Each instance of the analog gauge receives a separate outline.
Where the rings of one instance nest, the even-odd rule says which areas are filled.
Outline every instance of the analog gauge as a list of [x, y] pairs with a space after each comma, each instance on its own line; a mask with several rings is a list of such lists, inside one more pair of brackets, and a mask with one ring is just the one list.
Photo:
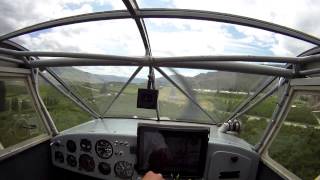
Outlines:
[[90, 156], [86, 154], [81, 154], [79, 158], [79, 169], [82, 170], [82, 169], [88, 172], [89, 172], [93, 171], [95, 167], [95, 163], [93, 158]]
[[108, 141], [104, 140], [100, 140], [96, 142], [95, 149], [98, 156], [103, 159], [107, 159], [111, 157], [113, 153], [113, 149], [111, 144]]
[[54, 155], [55, 161], [60, 163], [64, 163], [64, 156], [62, 152], [58, 151], [56, 151]]
[[100, 162], [102, 163], [99, 163], [98, 168], [101, 174], [107, 175], [110, 174], [111, 170], [111, 168], [109, 164], [104, 162]]
[[66, 160], [68, 165], [72, 167], [75, 167], [77, 165], [77, 161], [75, 156], [71, 155], [67, 155], [67, 156]]
[[120, 178], [124, 179], [128, 179], [132, 177], [134, 172], [132, 164], [126, 161], [118, 161], [115, 165], [114, 167], [115, 175]]
[[87, 139], [81, 139], [80, 144], [81, 150], [86, 152], [90, 152], [92, 147], [91, 141]]
[[68, 140], [66, 144], [67, 150], [72, 153], [74, 153], [76, 150], [76, 143], [74, 141], [70, 140]]

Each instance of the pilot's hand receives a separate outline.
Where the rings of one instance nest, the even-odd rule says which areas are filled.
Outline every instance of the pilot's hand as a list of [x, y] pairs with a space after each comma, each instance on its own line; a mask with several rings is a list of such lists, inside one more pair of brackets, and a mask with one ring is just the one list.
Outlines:
[[164, 180], [164, 179], [161, 174], [154, 173], [153, 171], [149, 171], [149, 173], [148, 171], [142, 179], [143, 180]]

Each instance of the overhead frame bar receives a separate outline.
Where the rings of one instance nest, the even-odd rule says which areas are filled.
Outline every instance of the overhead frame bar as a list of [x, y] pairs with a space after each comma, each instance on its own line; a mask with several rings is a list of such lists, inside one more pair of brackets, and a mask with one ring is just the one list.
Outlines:
[[[233, 71], [238, 72], [269, 75], [285, 77], [291, 78], [295, 75], [293, 71], [289, 69], [264, 65], [250, 63], [230, 62], [223, 62], [226, 61], [239, 61], [242, 56], [207, 56], [177, 57], [157, 58], [153, 58], [152, 62], [149, 57], [138, 57], [118, 56], [95, 54], [76, 53], [54, 52], [19, 51], [11, 50], [0, 48], [0, 53], [16, 56], [28, 57], [31, 56], [39, 57], [43, 56], [48, 57], [76, 57], [74, 58], [66, 58], [31, 61], [29, 65], [34, 68], [39, 67], [69, 66], [81, 66], [85, 65], [89, 66], [100, 65], [117, 65], [130, 66], [134, 65], [139, 66], [150, 66], [186, 68], [204, 69]], [[308, 61], [318, 60], [320, 56], [316, 55], [317, 56], [288, 58], [286, 57], [267, 57], [268, 59], [276, 61], [281, 58], [281, 62]], [[243, 61], [247, 58], [253, 62], [263, 62], [265, 57], [253, 56], [243, 56]]]
[[265, 21], [259, 20], [252, 18], [241, 16], [223, 13], [214, 12], [197, 10], [179, 9], [146, 9], [141, 11], [141, 17], [146, 18], [171, 18], [190, 19], [203, 20], [227, 23], [241, 25], [249, 27], [252, 27], [265, 30], [272, 32], [277, 33], [291, 37], [305, 41], [320, 46], [320, 39], [305, 33], [283, 26]]
[[320, 46], [315, 46], [317, 47], [314, 47], [303, 52], [296, 57], [299, 57], [310, 56], [315, 54], [319, 54], [320, 52]]
[[[217, 56], [188, 56], [166, 57], [152, 57], [153, 62], [190, 62], [199, 61], [197, 62], [204, 61], [233, 61], [256, 62], [266, 62], [283, 63], [287, 63], [296, 64], [313, 62], [320, 61], [320, 55], [313, 55], [301, 57], [288, 57], [266, 56], [250, 56], [246, 55], [244, 56], [236, 55], [232, 56], [228, 55], [221, 55]], [[83, 53], [61, 52], [35, 51], [21, 51], [11, 50], [3, 48], [0, 48], [0, 53], [14, 56], [27, 57], [33, 56], [38, 57], [60, 57], [79, 58], [103, 60], [130, 61], [131, 62], [150, 61], [150, 57], [146, 56], [140, 57], [122, 56], [114, 55], [96, 54], [90, 53]], [[43, 61], [49, 61], [47, 60], [40, 60]]]
[[56, 27], [73, 24], [86, 22], [97, 21], [105, 20], [122, 19], [126, 19], [131, 18], [131, 17], [130, 13], [125, 10], [118, 10], [114, 11], [110, 11], [102, 12], [90, 13], [81, 15], [66, 17], [48, 21], [30, 26], [20, 29], [4, 35], [0, 36], [0, 42], [6, 40], [19, 36], [29, 33], [37, 31], [51, 28]]
[[0, 55], [0, 61], [8, 62], [18, 64], [25, 64], [24, 61], [17, 59], [4, 56]]
[[145, 55], [147, 56], [151, 56], [151, 48], [147, 31], [143, 18], [138, 17], [139, 12], [139, 8], [137, 2], [134, 0], [123, 0], [123, 2], [127, 8], [131, 15], [134, 19], [138, 28], [142, 39], [144, 44], [145, 50]]
[[[268, 22], [251, 18], [240, 16], [223, 13], [196, 10], [176, 9], [140, 9], [136, 17], [143, 18], [173, 18], [188, 19], [203, 20], [236, 24], [261, 29], [295, 38], [314, 44], [320, 46], [320, 39], [315, 37], [293, 29]], [[50, 28], [60, 26], [78, 23], [103, 20], [120, 19], [135, 18], [128, 11], [122, 10], [116, 10], [114, 11], [110, 11], [93, 13], [74, 16], [63, 18], [45, 22], [31, 26], [0, 36], [0, 41], [5, 40], [36, 31]]]
[[186, 68], [196, 69], [219, 70], [230, 71], [246, 73], [253, 74], [257, 74], [277, 76], [291, 78], [295, 76], [295, 75], [291, 69], [289, 69], [264, 65], [255, 64], [251, 63], [233, 62], [214, 61], [212, 62], [196, 62], [198, 61], [190, 62], [167, 62], [163, 61], [159, 62], [155, 61], [142, 60], [139, 62], [128, 62], [113, 60], [76, 59], [60, 58], [62, 59], [49, 60], [31, 61], [30, 66], [34, 68], [39, 67], [51, 67], [74, 66], [96, 66], [101, 65], [108, 66], [144, 66], [163, 67]]
[[56, 52], [36, 51], [21, 51], [11, 50], [3, 48], [0, 48], [0, 53], [1, 53], [14, 56], [27, 57], [33, 56], [36, 57], [64, 57], [77, 58], [96, 59], [110, 59], [120, 61], [140, 61], [141, 59], [141, 57], [137, 57], [121, 56], [113, 55], [93, 54], [81, 53], [61, 52]]

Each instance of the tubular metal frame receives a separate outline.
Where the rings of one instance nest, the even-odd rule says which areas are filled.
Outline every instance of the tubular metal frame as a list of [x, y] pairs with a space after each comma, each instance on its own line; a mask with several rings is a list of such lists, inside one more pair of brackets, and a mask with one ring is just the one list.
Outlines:
[[193, 97], [186, 92], [173, 80], [163, 71], [158, 67], [155, 67], [156, 70], [166, 79], [173, 85], [182, 93], [195, 105], [215, 124], [217, 124], [218, 121], [213, 118], [208, 112], [201, 107], [195, 99], [193, 99]]
[[[28, 68], [32, 68], [64, 66], [81, 66], [85, 65], [89, 66], [98, 65], [139, 66], [137, 71], [140, 71], [143, 66], [155, 67], [161, 74], [175, 86], [206, 114], [212, 119], [212, 117], [191, 97], [165, 73], [159, 67], [167, 67], [188, 68], [218, 70], [276, 76], [271, 80], [267, 80], [261, 88], [238, 107], [234, 114], [229, 118], [237, 118], [272, 94], [279, 86], [274, 87], [265, 95], [253, 102], [263, 90], [265, 90], [277, 77], [292, 78], [320, 73], [320, 68], [316, 68], [304, 70], [300, 70], [300, 66], [312, 62], [320, 62], [320, 55], [314, 55], [320, 53], [320, 39], [296, 30], [268, 22], [245, 17], [222, 13], [195, 10], [175, 9], [140, 9], [135, 0], [122, 0], [128, 10], [121, 10], [93, 13], [63, 18], [45, 22], [31, 26], [0, 36], [0, 43], [8, 43], [18, 50], [9, 50], [4, 48], [0, 48], [0, 53], [11, 57], [0, 56], [0, 61], [14, 63], [20, 65], [24, 65]], [[171, 18], [201, 20], [228, 23], [261, 29], [291, 37], [316, 45], [317, 46], [302, 53], [296, 57], [273, 57], [251, 56], [200, 56], [178, 57], [171, 57], [161, 58], [152, 56], [152, 52], [146, 26], [145, 27], [144, 18]], [[123, 19], [129, 19], [133, 18], [137, 26], [145, 48], [145, 57], [139, 57], [115, 56], [110, 55], [56, 52], [44, 52], [30, 51], [17, 44], [10, 41], [9, 39], [33, 32], [50, 28], [78, 23], [106, 20]], [[259, 154], [264, 153], [277, 130], [280, 123], [288, 107], [292, 91], [289, 84], [283, 81], [285, 89], [279, 102], [272, 116], [272, 119], [255, 149]], [[57, 81], [71, 94], [68, 94], [53, 83], [41, 73], [38, 73], [56, 88], [82, 108], [98, 119], [99, 115], [95, 112], [74, 93], [66, 87], [63, 81]], [[292, 64], [295, 67], [292, 69], [247, 63], [239, 63], [239, 61], [248, 62], [263, 62], [286, 63]], [[55, 59], [45, 60], [26, 61], [31, 57], [60, 57]], [[112, 104], [136, 75], [134, 72], [131, 77], [123, 87], [111, 104]], [[56, 133], [53, 126], [51, 127], [54, 136]], [[47, 121], [50, 121], [50, 117], [46, 117]], [[42, 98], [37, 97], [40, 103]]]
[[[135, 0], [123, 0], [124, 5], [127, 7], [127, 11], [122, 10], [94, 13], [68, 17], [45, 22], [31, 26], [0, 36], [0, 41], [7, 40], [25, 34], [41, 30], [60, 26], [93, 21], [133, 18], [139, 30], [145, 49], [145, 57], [136, 58], [132, 57], [95, 54], [67, 53], [63, 52], [45, 52], [25, 51], [17, 51], [0, 48], [1, 53], [28, 58], [31, 56], [39, 57], [43, 56], [54, 57], [63, 57], [65, 58], [37, 61], [31, 61], [29, 65], [19, 59], [1, 56], [0, 60], [20, 64], [24, 63], [32, 68], [62, 66], [91, 65], [121, 65], [147, 66], [159, 68], [160, 67], [180, 67], [189, 68], [210, 69], [259, 74], [270, 75], [291, 78], [300, 75], [310, 75], [315, 73], [319, 73], [320, 69], [313, 69], [295, 72], [289, 69], [268, 66], [239, 63], [234, 61], [257, 62], [272, 62], [283, 63], [300, 64], [319, 61], [320, 55], [305, 57], [300, 57], [314, 54], [319, 52], [320, 39], [296, 30], [275, 24], [250, 18], [222, 13], [195, 10], [175, 9], [140, 9]], [[184, 57], [162, 58], [152, 57], [151, 49], [147, 31], [144, 22], [144, 18], [169, 18], [188, 19], [212, 21], [241, 25], [266, 30], [302, 40], [319, 46], [304, 52], [297, 57], [292, 58], [288, 57], [270, 57], [248, 56], [202, 56]], [[258, 93], [250, 98], [239, 108], [238, 112], [244, 108], [248, 103], [256, 97]], [[231, 61], [229, 62], [221, 62], [223, 61]], [[63, 85], [65, 83], [59, 82]]]
[[58, 131], [53, 120], [44, 103], [40, 95], [39, 89], [38, 78], [38, 69], [31, 69], [31, 78], [30, 78], [32, 82], [30, 86], [30, 87], [35, 95], [34, 95], [36, 99], [37, 98], [36, 102], [39, 102], [39, 108], [40, 108], [42, 112], [44, 117], [46, 117], [43, 119], [46, 119], [46, 123], [50, 129], [49, 132], [54, 136], [56, 136], [58, 133]]
[[[320, 68], [314, 68], [301, 70], [299, 66], [313, 62], [320, 62], [320, 55], [314, 55], [320, 53], [320, 39], [296, 30], [268, 22], [246, 17], [222, 13], [195, 10], [175, 9], [140, 9], [135, 0], [122, 0], [128, 10], [120, 10], [86, 14], [68, 17], [45, 22], [31, 26], [0, 36], [0, 43], [6, 43], [16, 48], [18, 50], [9, 50], [4, 48], [0, 48], [0, 61], [12, 63], [20, 65], [24, 65], [28, 68], [34, 68], [64, 66], [81, 66], [85, 65], [89, 66], [98, 65], [139, 66], [119, 92], [105, 112], [107, 112], [112, 105], [127, 86], [144, 66], [154, 67], [170, 82], [176, 87], [207, 115], [210, 119], [214, 121], [212, 117], [187, 93], [164, 72], [159, 67], [167, 67], [188, 68], [218, 70], [247, 73], [269, 75], [275, 76], [264, 82], [257, 92], [244, 101], [227, 120], [237, 118], [268, 97], [277, 90], [280, 86], [284, 86], [284, 90], [270, 121], [255, 149], [259, 153], [264, 155], [270, 143], [279, 129], [285, 115], [288, 110], [288, 105], [292, 97], [293, 92], [287, 79], [303, 76], [302, 77], [320, 73]], [[151, 47], [146, 27], [144, 22], [144, 18], [169, 18], [201, 20], [228, 23], [261, 29], [291, 37], [316, 45], [317, 46], [302, 53], [296, 57], [273, 57], [251, 56], [205, 56], [171, 57], [161, 58], [152, 56]], [[23, 47], [9, 40], [9, 39], [33, 32], [50, 28], [78, 23], [106, 20], [123, 19], [128, 19], [133, 18], [137, 26], [145, 48], [145, 57], [139, 57], [115, 56], [110, 55], [56, 52], [45, 52], [29, 51]], [[66, 89], [66, 92], [58, 87], [40, 72], [38, 74], [83, 109], [98, 119], [99, 115], [88, 106], [80, 97], [67, 87], [65, 83], [54, 74], [50, 74]], [[58, 133], [48, 112], [47, 112], [36, 88], [37, 84], [32, 85], [42, 110], [51, 129], [52, 135], [56, 135]], [[239, 61], [248, 62], [263, 62], [288, 63], [293, 65], [292, 69], [247, 63], [239, 63]], [[257, 99], [258, 95], [263, 91], [278, 77], [282, 77], [287, 78], [280, 85], [272, 88], [263, 96]], [[31, 57], [60, 57], [55, 59], [28, 61]], [[37, 141], [30, 140], [33, 145], [49, 138], [45, 137]]]
[[91, 115], [96, 118], [101, 118], [97, 112], [96, 112], [89, 106], [76, 94], [72, 91], [69, 87], [56, 73], [51, 70], [52, 69], [47, 68], [46, 71], [58, 82], [62, 85], [64, 89], [65, 89], [69, 92], [70, 96], [74, 97], [82, 106], [86, 108], [88, 112], [90, 112]]
[[[241, 116], [257, 105], [263, 101], [270, 96], [282, 86], [283, 86], [284, 81], [282, 81], [280, 85], [277, 85], [275, 86], [271, 89], [264, 95], [262, 96], [254, 102], [251, 105], [250, 102], [247, 105], [243, 107], [241, 111], [235, 114], [235, 116], [231, 119], [235, 119]], [[252, 101], [256, 98], [254, 98], [251, 101]]]
[[[23, 57], [28, 57], [32, 56], [39, 57], [53, 57], [76, 58], [80, 58], [78, 59], [85, 58], [91, 60], [114, 60], [122, 62], [135, 62], [148, 61], [152, 60], [159, 63], [166, 62], [195, 62], [193, 61], [201, 62], [222, 61], [235, 62], [239, 61], [248, 62], [258, 62], [262, 63], [269, 62], [278, 63], [282, 63], [299, 64], [304, 63], [315, 62], [320, 60], [320, 55], [314, 55], [299, 57], [291, 57], [269, 56], [255, 56], [249, 55], [243, 56], [235, 55], [229, 56], [231, 55], [209, 56], [210, 55], [204, 56], [189, 56], [167, 57], [151, 57], [147, 56], [137, 57], [125, 56], [111, 55], [101, 54], [83, 53], [61, 52], [34, 51], [23, 51], [11, 50], [3, 48], [0, 48], [0, 53], [14, 56]], [[47, 61], [52, 62], [56, 59], [50, 59], [45, 60], [39, 60], [42, 61]]]
[[[312, 55], [304, 57], [272, 57], [250, 56], [201, 56], [179, 57], [173, 57], [159, 58], [146, 56], [144, 57], [138, 57], [120, 56], [96, 54], [77, 53], [55, 52], [20, 51], [4, 49], [5, 48], [0, 48], [0, 53], [26, 58], [31, 56], [40, 57], [68, 57], [66, 58], [61, 58], [45, 60], [40, 60], [30, 61], [25, 65], [33, 68], [42, 67], [69, 66], [81, 66], [85, 65], [90, 66], [95, 65], [140, 66], [169, 67], [205, 69], [222, 70], [239, 72], [270, 75], [290, 78], [301, 75], [317, 73], [317, 68], [314, 73], [312, 69], [311, 69], [306, 72], [299, 73], [299, 69], [291, 70], [284, 68], [267, 65], [254, 64], [250, 63], [240, 63], [237, 61], [256, 62], [263, 62], [267, 61], [272, 62], [296, 64], [303, 64], [320, 61], [320, 55]], [[20, 63], [21, 60], [12, 58], [8, 58], [1, 56], [0, 59], [7, 61]]]
[[143, 61], [139, 63], [129, 62], [119, 62], [111, 60], [103, 61], [105, 60], [101, 60], [89, 62], [85, 59], [78, 60], [62, 61], [51, 62], [49, 61], [45, 62], [43, 61], [32, 62], [30, 67], [50, 67], [73, 66], [97, 66], [101, 65], [108, 66], [144, 66], [161, 67], [184, 68], [198, 69], [215, 70], [220, 70], [238, 72], [246, 73], [251, 74], [258, 74], [276, 76], [292, 78], [296, 75], [292, 70], [284, 68], [278, 67], [268, 66], [249, 63], [233, 62], [223, 62], [219, 61], [215, 62], [179, 62], [181, 63], [157, 62]]
[[143, 18], [138, 17], [139, 13], [139, 8], [137, 2], [134, 0], [123, 0], [123, 2], [127, 8], [131, 15], [134, 19], [138, 28], [142, 39], [144, 44], [145, 50], [145, 55], [147, 56], [151, 56], [151, 46], [150, 44], [148, 35], [147, 30], [145, 25], [144, 20]]
[[234, 119], [235, 116], [242, 110], [252, 101], [263, 91], [278, 77], [271, 77], [267, 79], [263, 84], [264, 85], [261, 85], [259, 89], [242, 103], [238, 106], [234, 112], [227, 118], [227, 120]]
[[[134, 5], [133, 1], [128, 0], [124, 0], [124, 2], [130, 12], [126, 10], [118, 10], [102, 12], [86, 14], [62, 18], [41, 23], [31, 26], [0, 36], [0, 41], [6, 40], [22, 35], [36, 31], [60, 26], [92, 21], [106, 20], [117, 19], [140, 18], [169, 18], [190, 19], [211, 21], [228, 23], [241, 25], [261, 29], [295, 38], [320, 46], [320, 39], [296, 30], [286, 27], [272, 23], [251, 18], [240, 16], [223, 13], [196, 10], [176, 9], [159, 9], [155, 8], [145, 9], [139, 9]], [[141, 34], [146, 34], [146, 31]]]
[[284, 89], [280, 98], [272, 115], [271, 119], [260, 140], [259, 143], [256, 144], [255, 149], [257, 152], [262, 153], [262, 152], [270, 140], [270, 137], [274, 134], [274, 130], [277, 124], [279, 124], [279, 121], [282, 117], [284, 113], [284, 111], [288, 108], [287, 106], [291, 98], [292, 97], [288, 95], [293, 93], [289, 92], [291, 91], [289, 82], [286, 80], [284, 80]]
[[[44, 75], [43, 73], [39, 72], [39, 76], [40, 76], [47, 82], [57, 90], [63, 95], [68, 98], [72, 101], [82, 109], [88, 113], [92, 115], [93, 117], [98, 118], [98, 117], [93, 116], [93, 115], [91, 111], [90, 111], [77, 100], [78, 99], [70, 95], [70, 93], [68, 94], [69, 93], [65, 90], [64, 90], [58, 86]], [[59, 83], [58, 80], [57, 82]]]
[[111, 107], [113, 104], [118, 98], [130, 83], [136, 76], [141, 70], [143, 67], [141, 66], [137, 68], [127, 81], [122, 87], [115, 97], [113, 98], [111, 102], [106, 109], [102, 114], [102, 117], [106, 116], [105, 115]]

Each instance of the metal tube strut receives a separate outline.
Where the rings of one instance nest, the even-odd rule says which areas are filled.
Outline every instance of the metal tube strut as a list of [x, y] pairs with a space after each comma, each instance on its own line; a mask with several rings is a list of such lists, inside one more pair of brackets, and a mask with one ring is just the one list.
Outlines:
[[19, 59], [12, 58], [3, 56], [0, 55], [0, 61], [8, 62], [18, 64], [25, 64], [25, 62]]
[[120, 91], [117, 94], [112, 100], [111, 102], [106, 109], [102, 114], [102, 117], [106, 116], [105, 115], [111, 107], [113, 104], [118, 98], [122, 93], [124, 90], [136, 76], [141, 70], [143, 67], [144, 66], [139, 66], [141, 67], [138, 67], [128, 80], [122, 87]]
[[49, 79], [43, 74], [44, 73], [39, 72], [39, 75], [51, 85], [56, 89], [63, 95], [68, 98], [76, 104], [82, 109], [92, 115], [93, 117], [97, 118], [99, 117], [97, 117], [90, 111], [85, 107], [83, 106], [81, 102], [80, 102], [75, 98], [63, 90]]
[[243, 102], [242, 102], [240, 106], [236, 107], [238, 108], [225, 120], [227, 121], [231, 119], [244, 108], [253, 100], [263, 91], [277, 78], [279, 77], [269, 77], [259, 89], [253, 94]]
[[50, 69], [48, 68], [45, 70], [66, 89], [70, 94], [72, 96], [80, 102], [83, 106], [87, 108], [87, 110], [91, 112], [91, 113], [95, 118], [99, 118], [101, 116], [97, 113], [90, 107], [70, 89], [66, 83], [57, 75]]
[[139, 30], [141, 38], [142, 38], [145, 49], [145, 54], [146, 56], [150, 56], [151, 54], [151, 48], [150, 44], [146, 27], [143, 19], [138, 17], [139, 12], [139, 8], [137, 2], [134, 0], [123, 0], [123, 2], [127, 8], [131, 15], [134, 19]]
[[175, 82], [164, 72], [158, 67], [155, 67], [156, 70], [164, 77], [173, 85], [181, 92], [195, 105], [205, 114], [209, 117], [210, 120], [216, 124], [217, 122], [212, 116], [199, 105], [196, 101], [197, 100], [195, 100], [187, 93]]
[[282, 86], [284, 82], [280, 82], [282, 83], [279, 85], [274, 86], [273, 88], [269, 90], [266, 94], [259, 98], [258, 100], [251, 104], [249, 106], [239, 113], [236, 114], [233, 119], [235, 119], [243, 115], [257, 105], [273, 94], [274, 92], [278, 90], [279, 86]]
[[282, 113], [284, 112], [284, 107], [285, 109], [289, 101], [289, 96], [290, 86], [288, 82], [285, 82], [286, 84], [285, 88], [280, 100], [275, 109], [275, 110], [272, 115], [271, 119], [260, 140], [255, 146], [255, 150], [260, 153], [264, 150], [268, 141], [271, 137], [273, 135], [273, 131], [272, 130], [274, 127], [282, 117]]
[[50, 115], [50, 114], [47, 109], [44, 102], [43, 101], [40, 95], [39, 89], [38, 78], [38, 69], [32, 69], [31, 78], [32, 84], [34, 91], [36, 97], [39, 103], [39, 105], [41, 109], [46, 122], [44, 123], [48, 125], [50, 132], [53, 136], [56, 136], [58, 133], [58, 131], [53, 120]]
[[315, 74], [319, 74], [320, 72], [320, 68], [312, 68], [314, 69], [309, 69], [300, 71], [299, 74], [303, 76], [307, 76]]

